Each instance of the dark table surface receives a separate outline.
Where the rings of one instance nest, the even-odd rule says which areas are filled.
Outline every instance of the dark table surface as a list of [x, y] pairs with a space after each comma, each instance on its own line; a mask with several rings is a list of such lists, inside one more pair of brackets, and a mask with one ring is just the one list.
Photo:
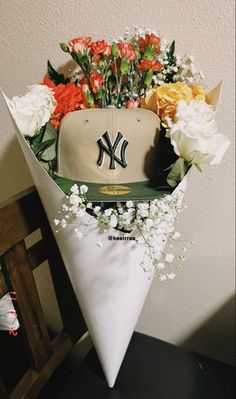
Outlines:
[[66, 382], [65, 386], [61, 388], [60, 394], [53, 396], [53, 399], [148, 399], [235, 399], [234, 382], [234, 368], [223, 363], [213, 360], [201, 355], [181, 349], [175, 346], [151, 337], [138, 333], [134, 333], [130, 344], [123, 362], [115, 385], [113, 389], [108, 388], [103, 372], [94, 349], [91, 350], [83, 361]]

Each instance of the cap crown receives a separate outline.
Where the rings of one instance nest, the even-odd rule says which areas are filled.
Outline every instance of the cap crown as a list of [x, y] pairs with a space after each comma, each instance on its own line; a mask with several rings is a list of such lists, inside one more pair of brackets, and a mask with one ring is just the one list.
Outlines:
[[66, 115], [61, 122], [59, 130], [58, 151], [58, 166], [57, 173], [59, 176], [74, 180], [91, 183], [110, 184], [115, 184], [145, 181], [149, 179], [153, 165], [153, 160], [156, 154], [156, 147], [158, 142], [160, 129], [160, 121], [158, 116], [150, 111], [142, 109], [91, 109], [75, 111]]

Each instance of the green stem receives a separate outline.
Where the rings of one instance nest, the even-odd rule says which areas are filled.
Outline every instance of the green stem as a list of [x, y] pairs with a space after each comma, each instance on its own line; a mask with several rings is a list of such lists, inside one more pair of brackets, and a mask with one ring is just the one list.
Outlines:
[[133, 82], [134, 84], [133, 79], [134, 63], [134, 61], [131, 61], [131, 76], [130, 80], [131, 84], [130, 83], [131, 98], [132, 102], [134, 100], [133, 93], [133, 85], [134, 87]]
[[91, 83], [89, 74], [80, 62], [79, 63], [78, 57], [76, 57], [76, 61], [80, 67], [82, 71], [88, 82], [88, 83], [90, 90], [92, 96], [94, 101], [95, 101], [95, 98], [93, 92]]
[[117, 67], [116, 63], [117, 59], [116, 56], [114, 60], [115, 70], [115, 74], [117, 85], [117, 96], [116, 107], [117, 107], [119, 103], [120, 93], [120, 82], [117, 71]]

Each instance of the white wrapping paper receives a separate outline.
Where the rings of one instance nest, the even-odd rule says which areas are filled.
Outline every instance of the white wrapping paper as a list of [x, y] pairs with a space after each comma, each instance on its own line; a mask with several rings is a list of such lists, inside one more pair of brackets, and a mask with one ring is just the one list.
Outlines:
[[[81, 230], [85, 228], [88, 235], [80, 241], [74, 236], [74, 226], [70, 225], [65, 229], [61, 229], [56, 234], [53, 221], [57, 216], [57, 212], [65, 201], [65, 195], [43, 168], [37, 160], [22, 135], [17, 128], [16, 134], [38, 191], [63, 259], [70, 279], [83, 314], [106, 377], [109, 387], [113, 387], [128, 345], [138, 319], [151, 284], [152, 280], [143, 270], [140, 265], [145, 249], [134, 241], [111, 241], [107, 240], [100, 249], [96, 244], [101, 238], [101, 233], [94, 218], [87, 214], [83, 217]], [[186, 187], [187, 177], [186, 175], [175, 191], [180, 190], [184, 191]], [[112, 228], [110, 234], [116, 236], [124, 234]], [[163, 250], [165, 245], [164, 241]]]

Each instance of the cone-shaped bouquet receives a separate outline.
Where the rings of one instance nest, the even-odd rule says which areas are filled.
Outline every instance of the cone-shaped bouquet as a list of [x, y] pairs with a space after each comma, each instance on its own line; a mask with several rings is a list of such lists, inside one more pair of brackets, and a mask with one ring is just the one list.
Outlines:
[[149, 32], [140, 32], [129, 38], [126, 34], [124, 41], [114, 42], [110, 45], [103, 40], [96, 42], [87, 37], [73, 39], [68, 44], [61, 44], [61, 48], [70, 54], [81, 69], [68, 78], [58, 74], [49, 63], [48, 72], [43, 84], [32, 86], [25, 96], [5, 99], [18, 128], [16, 133], [49, 220], [74, 289], [109, 385], [113, 386], [154, 275], [163, 281], [175, 278], [174, 255], [164, 250], [168, 239], [178, 239], [179, 234], [172, 229], [175, 219], [180, 210], [187, 179], [187, 173], [193, 164], [200, 169], [203, 163], [219, 163], [229, 143], [226, 137], [218, 133], [214, 119], [214, 111], [219, 95], [220, 85], [207, 95], [197, 83], [200, 74], [193, 75], [186, 60], [178, 61], [175, 55], [175, 45], [163, 46], [160, 39]]

